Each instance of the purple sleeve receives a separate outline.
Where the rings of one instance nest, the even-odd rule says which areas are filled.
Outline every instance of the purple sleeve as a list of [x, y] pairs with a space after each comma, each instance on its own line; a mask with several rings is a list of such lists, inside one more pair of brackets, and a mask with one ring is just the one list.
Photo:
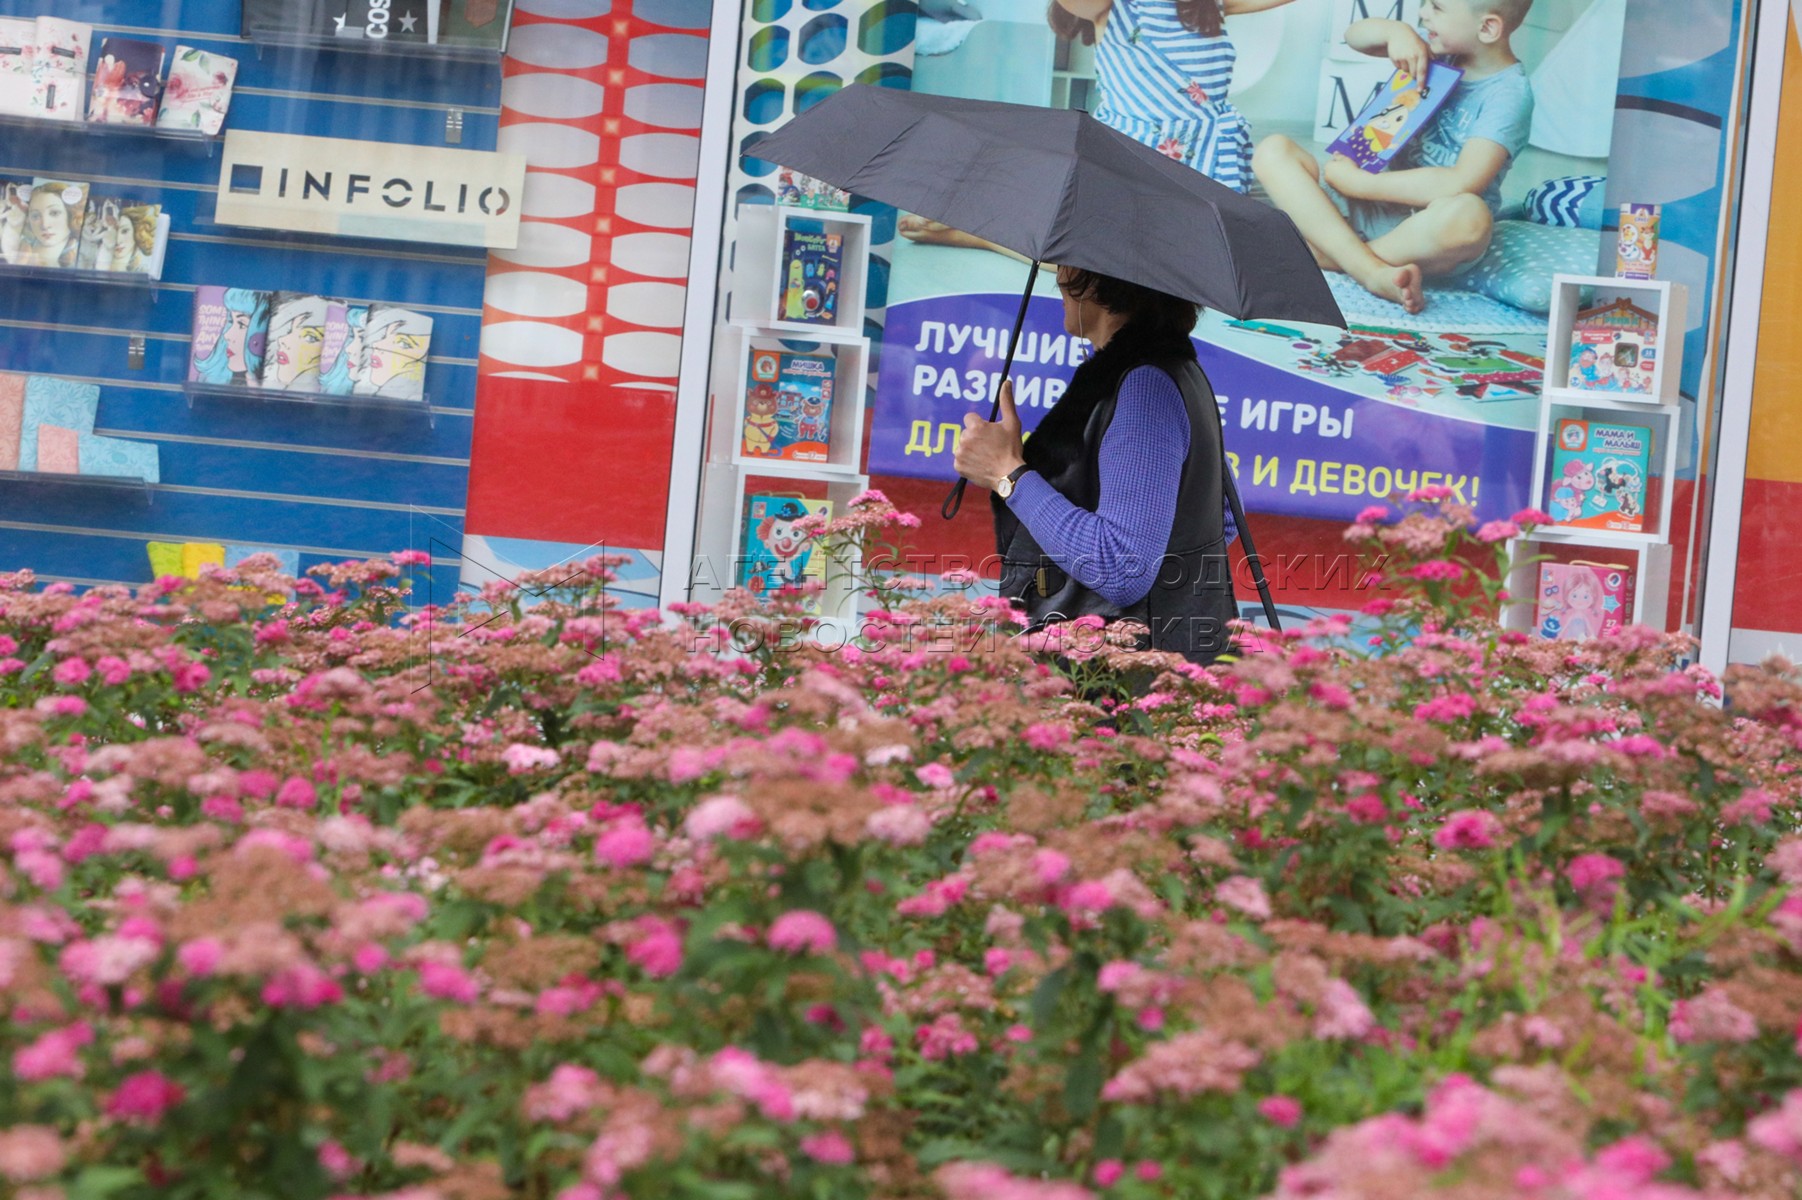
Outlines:
[[1168, 548], [1190, 435], [1186, 406], [1172, 377], [1154, 366], [1141, 366], [1128, 373], [1121, 384], [1112, 421], [1103, 437], [1099, 455], [1100, 495], [1097, 511], [1091, 513], [1074, 505], [1035, 471], [1022, 476], [1007, 504], [1058, 567], [1114, 605], [1132, 605], [1150, 591], [1160, 559]]

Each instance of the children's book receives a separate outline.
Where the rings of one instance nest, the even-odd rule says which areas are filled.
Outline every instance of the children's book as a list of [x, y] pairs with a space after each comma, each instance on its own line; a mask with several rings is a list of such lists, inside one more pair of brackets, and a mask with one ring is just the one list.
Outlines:
[[832, 356], [754, 349], [751, 353], [747, 389], [745, 421], [741, 439], [742, 452], [748, 456], [796, 461], [827, 462], [830, 455], [830, 424], [836, 363]]
[[0, 204], [0, 259], [18, 265], [73, 268], [79, 264], [81, 238], [86, 217], [89, 184], [84, 182], [35, 178], [28, 183], [9, 180], [4, 186], [4, 200]]
[[779, 315], [782, 320], [827, 324], [836, 323], [843, 248], [843, 235], [826, 231], [822, 222], [808, 219], [789, 222], [785, 238], [780, 275], [782, 289]]
[[361, 350], [362, 369], [354, 381], [353, 394], [421, 401], [425, 399], [424, 382], [434, 323], [430, 317], [400, 306], [384, 304], [370, 304], [364, 323]]
[[80, 22], [40, 15], [36, 20], [36, 43], [33, 64], [34, 96], [33, 109], [36, 114], [52, 119], [77, 120], [82, 116], [89, 54], [92, 36], [92, 26]]
[[1619, 532], [1644, 532], [1652, 431], [1643, 427], [1566, 418], [1558, 420], [1551, 470], [1549, 510], [1556, 525]]
[[1656, 315], [1622, 299], [1579, 312], [1573, 323], [1568, 387], [1575, 390], [1617, 392], [1644, 395], [1652, 394], [1656, 370], [1659, 323]]
[[1626, 565], [1577, 561], [1570, 563], [1546, 563], [1541, 565], [1535, 627], [1541, 639], [1575, 641], [1596, 637], [1621, 627], [1632, 607], [1635, 574]]
[[208, 285], [196, 287], [193, 304], [192, 336], [189, 381], [228, 386], [259, 386], [265, 357], [271, 294], [264, 291]]
[[36, 111], [34, 101], [33, 67], [36, 57], [37, 23], [33, 18], [0, 17], [0, 114], [31, 115]]
[[1329, 154], [1344, 155], [1366, 172], [1379, 173], [1388, 167], [1405, 145], [1427, 126], [1451, 96], [1463, 72], [1435, 61], [1430, 65], [1424, 85], [1400, 69], [1374, 94], [1350, 125], [1326, 148]]
[[97, 123], [153, 126], [162, 90], [163, 46], [159, 43], [107, 36], [102, 41], [88, 106], [88, 120]]
[[[760, 598], [785, 587], [798, 587], [807, 581], [825, 579], [825, 559], [808, 531], [795, 528], [795, 523], [812, 514], [831, 519], [833, 502], [792, 496], [760, 494], [747, 497], [744, 531], [737, 574], [738, 584]], [[817, 595], [804, 604], [804, 610], [816, 613], [821, 609]]]
[[1617, 277], [1650, 281], [1656, 274], [1661, 209], [1661, 205], [1628, 203], [1621, 206], [1617, 243]]
[[178, 44], [172, 57], [157, 122], [158, 128], [193, 129], [209, 135], [220, 134], [229, 107], [238, 65], [237, 59]]
[[[39, 430], [46, 427], [78, 432], [93, 433], [100, 392], [98, 385], [52, 376], [32, 375], [26, 380], [20, 436], [19, 470], [45, 470], [39, 459]], [[76, 448], [76, 442], [63, 437], [57, 444], [64, 451]]]

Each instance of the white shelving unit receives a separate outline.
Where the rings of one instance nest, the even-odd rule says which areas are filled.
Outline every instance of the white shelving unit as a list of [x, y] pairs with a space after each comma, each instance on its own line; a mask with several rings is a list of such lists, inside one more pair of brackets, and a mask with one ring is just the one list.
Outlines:
[[[1666, 628], [1672, 567], [1670, 539], [1679, 436], [1681, 367], [1688, 301], [1687, 288], [1671, 281], [1560, 275], [1554, 277], [1553, 305], [1549, 317], [1547, 364], [1535, 446], [1533, 505], [1552, 513], [1551, 469], [1561, 420], [1596, 420], [1646, 431], [1650, 447], [1644, 499], [1645, 525], [1639, 532], [1552, 524], [1510, 542], [1510, 557], [1516, 564], [1509, 580], [1510, 603], [1503, 624], [1525, 632], [1535, 628], [1540, 563], [1521, 561], [1549, 556], [1555, 561], [1618, 564], [1634, 572], [1635, 586], [1625, 622]], [[1656, 354], [1648, 392], [1597, 391], [1571, 386], [1573, 331], [1579, 312], [1623, 299], [1658, 317]]]
[[[728, 320], [716, 333], [691, 595], [696, 602], [714, 603], [737, 584], [746, 557], [746, 509], [752, 496], [790, 495], [833, 502], [833, 517], [843, 515], [850, 500], [869, 486], [862, 464], [870, 342], [863, 332], [871, 223], [861, 214], [791, 206], [745, 205], [740, 212]], [[760, 350], [829, 356], [833, 363], [826, 461], [809, 461], [761, 456], [746, 449], [744, 434], [753, 355]], [[791, 319], [785, 304], [791, 288], [783, 253], [789, 231], [796, 228], [841, 236], [836, 309], [830, 322]], [[859, 580], [828, 562], [820, 610], [821, 634], [842, 642], [853, 633], [860, 607]]]

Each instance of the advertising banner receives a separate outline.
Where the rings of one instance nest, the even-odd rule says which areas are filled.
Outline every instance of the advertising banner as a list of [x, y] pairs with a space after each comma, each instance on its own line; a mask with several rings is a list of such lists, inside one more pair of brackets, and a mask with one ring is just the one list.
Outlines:
[[[1204, 5], [1162, 0], [1111, 0], [1091, 25], [1058, 4], [995, 0], [980, 15], [919, 36], [913, 89], [940, 94], [1077, 108], [1226, 184], [1274, 203], [1276, 192], [1323, 259], [1334, 234], [1295, 184], [1294, 169], [1382, 264], [1327, 272], [1349, 330], [1204, 314], [1196, 332], [1199, 355], [1220, 400], [1227, 441], [1248, 506], [1259, 511], [1346, 521], [1367, 505], [1430, 483], [1448, 486], [1490, 518], [1527, 506], [1553, 274], [1592, 274], [1615, 239], [1605, 229], [1605, 196], [1626, 6], [1623, 0], [1547, 0], [1488, 8], [1520, 18], [1511, 28], [1451, 28], [1440, 5], [1423, 20], [1413, 0], [1299, 0], [1210, 21]], [[871, 473], [951, 480], [954, 432], [968, 411], [986, 415], [1028, 267], [1021, 260], [960, 232], [904, 213], [893, 266], [869, 457]], [[1325, 149], [1376, 93], [1392, 86], [1391, 40], [1373, 46], [1368, 18], [1418, 28], [1465, 71], [1450, 98], [1387, 170], [1435, 169], [1460, 179], [1417, 206], [1333, 196], [1313, 181], [1321, 173], [1355, 191]], [[1050, 265], [1041, 272], [1013, 374], [1027, 430], [1060, 395], [1089, 346], [1065, 329]], [[1478, 44], [1479, 63], [1448, 50]]]

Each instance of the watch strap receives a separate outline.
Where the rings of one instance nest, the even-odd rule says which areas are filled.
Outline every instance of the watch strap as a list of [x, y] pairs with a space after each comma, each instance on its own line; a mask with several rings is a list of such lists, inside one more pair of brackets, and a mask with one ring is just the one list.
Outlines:
[[1005, 478], [1011, 483], [1017, 484], [1022, 476], [1032, 468], [1026, 464], [1022, 464], [1006, 475]]

